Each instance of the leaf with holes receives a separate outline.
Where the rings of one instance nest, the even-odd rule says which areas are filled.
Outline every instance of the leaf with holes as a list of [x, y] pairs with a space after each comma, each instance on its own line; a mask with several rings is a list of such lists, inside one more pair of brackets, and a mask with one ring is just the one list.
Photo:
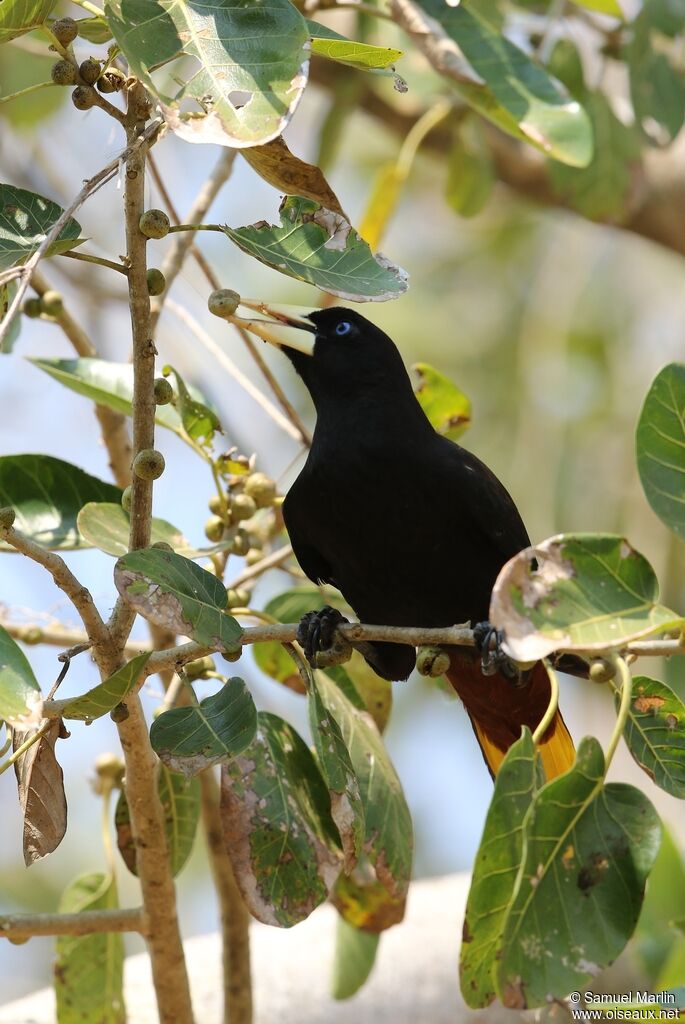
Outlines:
[[115, 706], [124, 701], [127, 695], [136, 685], [150, 656], [150, 651], [135, 657], [116, 671], [113, 675], [81, 696], [69, 700], [62, 714], [64, 718], [88, 721], [92, 721], [111, 711]]
[[[124, 942], [121, 933], [103, 932], [82, 936], [62, 935], [56, 939], [55, 985], [58, 1020], [64, 1024], [124, 1024], [126, 1020], [123, 986]], [[115, 877], [100, 873], [81, 875], [71, 883], [62, 895], [59, 906], [59, 913], [76, 913], [117, 909], [119, 904]]]
[[460, 980], [462, 996], [469, 1007], [480, 1008], [489, 1005], [495, 998], [495, 982], [496, 954], [501, 944], [502, 932], [513, 896], [523, 850], [524, 820], [540, 780], [535, 761], [535, 750], [530, 731], [526, 728], [521, 738], [510, 747], [498, 771], [493, 792], [475, 862], [466, 909], [460, 958]]
[[[90, 501], [120, 502], [122, 493], [119, 488], [90, 475], [78, 467], [51, 456], [30, 454], [0, 457], [0, 505], [13, 507], [16, 512], [15, 529], [45, 548], [67, 550], [86, 547], [77, 529], [77, 516], [82, 507]], [[10, 546], [0, 543], [0, 548], [12, 550]]]
[[[105, 0], [105, 12], [115, 38], [128, 61], [130, 69], [164, 105], [169, 127], [188, 142], [209, 142], [239, 148], [262, 144], [280, 135], [296, 109], [307, 82], [309, 62], [308, 32], [305, 20], [288, 0], [269, 0], [269, 4], [255, 4], [253, 0], [209, 0], [205, 4], [179, 3], [174, 0], [148, 0], [134, 5], [123, 0]], [[152, 76], [151, 68], [186, 55], [194, 60], [174, 66], [165, 82], [180, 82], [180, 89], [172, 95], [159, 86]], [[180, 104], [195, 103], [197, 113], [180, 114]]]
[[[200, 780], [195, 778], [188, 779], [177, 773], [168, 770], [164, 764], [160, 764], [158, 771], [158, 792], [164, 815], [165, 831], [172, 873], [174, 877], [183, 869], [192, 851], [200, 815]], [[132, 874], [137, 875], [136, 848], [132, 833], [129, 808], [125, 790], [121, 790], [115, 810], [115, 824], [118, 848], [127, 868]]]
[[589, 118], [580, 104], [567, 93], [566, 88], [475, 11], [462, 4], [454, 6], [445, 4], [443, 0], [420, 0], [420, 6], [430, 18], [417, 17], [413, 37], [431, 60], [437, 50], [442, 51], [445, 66], [452, 67], [449, 57], [468, 61], [459, 77], [448, 76], [451, 85], [468, 104], [507, 133], [524, 140], [554, 159], [568, 165], [582, 167], [589, 163], [593, 150], [592, 130]]
[[490, 621], [505, 632], [504, 648], [513, 659], [520, 662], [534, 662], [556, 650], [602, 651], [659, 632], [680, 628], [682, 618], [658, 602], [658, 584], [651, 565], [623, 537], [603, 534], [562, 534], [525, 549], [506, 563], [495, 582], [490, 607]]
[[337, 833], [331, 817], [329, 796], [311, 752], [293, 728], [277, 716], [260, 711], [256, 738], [242, 755], [223, 765], [222, 772], [221, 812], [225, 843], [241, 893], [252, 915], [264, 923], [288, 928], [306, 918], [328, 895], [342, 867], [342, 855], [338, 847]]
[[332, 989], [333, 998], [339, 1000], [347, 999], [355, 995], [367, 980], [374, 966], [380, 938], [378, 934], [363, 932], [348, 923], [340, 916], [337, 921], [335, 951], [333, 968]]
[[[0, 184], [0, 269], [12, 267], [25, 262], [39, 247], [45, 237], [64, 211], [55, 203], [35, 193], [6, 184]], [[49, 256], [70, 250], [85, 241], [80, 236], [81, 226], [71, 217], [48, 248], [45, 255]]]
[[550, 999], [562, 999], [572, 990], [583, 990], [597, 973], [616, 959], [635, 929], [643, 899], [645, 883], [657, 855], [661, 839], [661, 823], [651, 803], [639, 790], [624, 784], [603, 784], [605, 767], [603, 752], [593, 737], [582, 740], [574, 767], [539, 790], [526, 821], [522, 864], [497, 955], [497, 994], [507, 1008], [525, 1009], [549, 1004]]
[[397, 60], [403, 56], [403, 51], [388, 47], [383, 47], [354, 41], [315, 21], [308, 20], [307, 25], [311, 38], [311, 51], [313, 55], [323, 57], [347, 65], [356, 69], [370, 71], [391, 68]]
[[[44, 734], [26, 750], [14, 764], [20, 803], [23, 814], [23, 847], [24, 859], [27, 866], [54, 851], [63, 839], [67, 825], [67, 807], [62, 770], [56, 758], [55, 747], [57, 739], [67, 735], [60, 719], [55, 719]], [[38, 731], [37, 726], [27, 730], [15, 728], [12, 733], [13, 747], [15, 751]]]
[[672, 363], [663, 368], [653, 381], [642, 408], [636, 432], [636, 450], [638, 470], [645, 494], [654, 512], [667, 526], [681, 537], [685, 538], [685, 363]]
[[319, 203], [328, 209], [345, 217], [339, 201], [319, 167], [303, 161], [291, 152], [283, 139], [279, 137], [264, 145], [247, 149], [242, 154], [244, 158], [260, 176], [275, 188], [289, 195], [301, 196]]
[[426, 363], [417, 363], [412, 366], [419, 379], [415, 392], [421, 406], [436, 431], [454, 441], [458, 439], [469, 427], [471, 420], [471, 401], [453, 384], [450, 379]]
[[167, 768], [191, 778], [212, 765], [237, 757], [253, 741], [257, 725], [257, 712], [251, 695], [242, 679], [235, 677], [228, 680], [218, 692], [204, 699], [197, 705], [172, 708], [164, 712], [155, 719], [150, 730], [150, 740], [153, 748]]
[[4, 0], [0, 5], [0, 44], [5, 43], [43, 24], [56, 6], [57, 0]]
[[30, 663], [19, 646], [5, 629], [0, 625], [0, 719], [11, 724], [16, 724], [22, 717], [31, 713], [41, 698], [41, 690]]
[[242, 630], [238, 622], [227, 613], [228, 593], [219, 579], [183, 556], [161, 549], [149, 548], [128, 553], [117, 561], [114, 571], [115, 584], [123, 600], [148, 620], [175, 633], [190, 637], [204, 646], [226, 653], [233, 653], [238, 647]]
[[384, 301], [398, 297], [407, 290], [408, 274], [380, 254], [373, 255], [369, 247], [342, 216], [309, 199], [288, 196], [280, 206], [281, 225], [275, 226], [262, 222], [246, 227], [224, 229], [228, 237], [246, 253], [286, 275], [313, 285], [339, 297], [353, 301]]
[[632, 698], [629, 715], [624, 733], [625, 740], [635, 760], [658, 786], [675, 797], [685, 798], [685, 706], [676, 694], [662, 682], [643, 676], [638, 676], [634, 678]]

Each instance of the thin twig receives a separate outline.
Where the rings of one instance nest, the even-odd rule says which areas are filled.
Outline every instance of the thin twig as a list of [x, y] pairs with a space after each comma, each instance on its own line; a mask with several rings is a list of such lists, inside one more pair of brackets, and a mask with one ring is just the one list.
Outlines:
[[227, 585], [229, 589], [236, 589], [242, 586], [247, 582], [252, 580], [258, 577], [268, 570], [279, 566], [293, 554], [293, 550], [291, 544], [286, 544], [262, 558], [257, 562], [243, 570], [234, 580]]
[[0, 916], [0, 936], [16, 941], [38, 936], [70, 935], [75, 936], [107, 932], [138, 932], [144, 934], [146, 930], [146, 919], [143, 907], [129, 909], [107, 909], [66, 913], [15, 914]]

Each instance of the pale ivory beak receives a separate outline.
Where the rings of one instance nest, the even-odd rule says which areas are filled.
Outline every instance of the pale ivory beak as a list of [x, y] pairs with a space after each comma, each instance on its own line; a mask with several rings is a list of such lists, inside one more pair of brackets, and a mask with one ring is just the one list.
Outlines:
[[242, 298], [240, 306], [264, 314], [264, 318], [246, 317], [236, 317], [234, 322], [249, 332], [278, 347], [291, 348], [310, 356], [313, 354], [316, 329], [304, 310], [310, 307], [266, 304]]

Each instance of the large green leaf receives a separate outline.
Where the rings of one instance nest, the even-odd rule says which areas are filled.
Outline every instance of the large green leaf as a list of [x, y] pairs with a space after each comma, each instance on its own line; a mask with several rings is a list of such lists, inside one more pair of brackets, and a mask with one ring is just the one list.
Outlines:
[[135, 657], [120, 668], [107, 679], [84, 694], [69, 701], [62, 714], [63, 718], [92, 721], [111, 711], [115, 706], [123, 701], [128, 693], [137, 683], [150, 656], [150, 651]]
[[57, 0], [3, 0], [0, 4], [0, 44], [5, 43], [28, 32], [44, 23], [56, 5]]
[[188, 559], [164, 549], [148, 548], [128, 553], [117, 561], [114, 571], [115, 584], [123, 599], [145, 618], [178, 634], [190, 637], [201, 644], [226, 653], [235, 652], [242, 631], [237, 621], [227, 613], [228, 593], [220, 580]]
[[299, 196], [287, 196], [280, 207], [281, 225], [276, 227], [263, 222], [239, 228], [224, 228], [228, 237], [245, 252], [267, 265], [289, 276], [311, 284], [339, 297], [353, 301], [383, 301], [397, 297], [407, 290], [407, 275], [402, 269], [392, 264], [380, 254], [373, 255], [369, 247], [342, 216], [326, 209], [316, 202]]
[[535, 763], [535, 750], [530, 731], [525, 729], [523, 735], [509, 750], [497, 774], [494, 790], [475, 862], [464, 922], [460, 964], [461, 991], [465, 1002], [473, 1008], [485, 1007], [496, 998], [495, 975], [496, 958], [507, 913], [513, 897], [523, 849], [524, 819], [532, 801], [538, 781]]
[[624, 784], [603, 785], [604, 757], [598, 742], [592, 736], [581, 741], [573, 769], [544, 786], [535, 800], [525, 826], [523, 861], [499, 950], [497, 974], [497, 993], [507, 1007], [522, 1009], [546, 1005], [550, 999], [565, 997], [572, 990], [583, 990], [598, 971], [613, 962], [634, 931], [641, 908], [646, 879], [658, 853], [662, 824], [650, 802], [639, 790]]
[[244, 751], [253, 740], [257, 726], [257, 712], [251, 696], [242, 679], [235, 677], [228, 680], [219, 691], [195, 705], [172, 708], [164, 712], [155, 719], [150, 730], [150, 739], [152, 746], [164, 764], [173, 771], [190, 778], [211, 766], [235, 757]]
[[586, 9], [618, 17], [623, 18], [624, 13], [618, 0], [572, 0], [576, 5]]
[[40, 698], [41, 692], [39, 684], [28, 660], [19, 646], [4, 628], [0, 625], [0, 720], [10, 723], [29, 713]]
[[[16, 512], [15, 528], [30, 539], [49, 549], [73, 549], [86, 547], [77, 528], [77, 516], [83, 506], [90, 501], [120, 502], [122, 493], [119, 488], [90, 475], [78, 467], [51, 456], [29, 454], [0, 457], [0, 506], [13, 506]], [[0, 545], [4, 550], [12, 550], [8, 545]]]
[[223, 765], [221, 810], [226, 848], [231, 858], [236, 879], [249, 910], [259, 921], [281, 927], [290, 927], [307, 917], [328, 895], [342, 867], [342, 855], [337, 846], [336, 831], [330, 815], [330, 801], [318, 768], [308, 747], [290, 725], [276, 716], [260, 711], [256, 739], [242, 755]]
[[381, 935], [361, 931], [348, 923], [340, 916], [337, 921], [335, 955], [333, 968], [332, 989], [333, 998], [340, 1000], [352, 997], [367, 980], [373, 968]]
[[[269, 4], [245, 0], [186, 0], [106, 0], [105, 10], [115, 38], [128, 61], [132, 72], [169, 107], [168, 118], [172, 128], [189, 141], [208, 141], [239, 148], [263, 143], [281, 134], [297, 106], [308, 79], [308, 33], [305, 21], [289, 0], [269, 0]], [[182, 87], [172, 96], [158, 87], [149, 69], [182, 55], [194, 58], [191, 63], [174, 66], [172, 81], [178, 81]], [[180, 115], [178, 107], [184, 101], [194, 101], [196, 112], [206, 111], [206, 117]]]
[[[420, 0], [420, 5], [456, 44], [483, 84], [450, 77], [450, 83], [463, 98], [480, 113], [508, 133], [523, 139], [554, 159], [573, 166], [585, 167], [592, 157], [592, 132], [589, 119], [580, 104], [569, 95], [561, 84], [493, 27], [475, 11], [462, 4], [454, 6], [445, 4], [444, 0]], [[433, 31], [428, 23], [428, 35], [436, 46], [440, 45], [440, 33]], [[424, 37], [417, 32], [419, 46]]]
[[[123, 989], [123, 971], [124, 951], [123, 936], [119, 933], [104, 932], [82, 936], [60, 935], [56, 941], [55, 988], [58, 1024], [125, 1024], [126, 1018]], [[71, 883], [62, 895], [58, 912], [65, 913], [115, 909], [119, 906], [116, 883], [113, 876], [95, 873], [81, 876]]]
[[[36, 359], [29, 360], [36, 366], [73, 391], [96, 402], [128, 416], [132, 415], [133, 377], [133, 366], [129, 363], [114, 363], [103, 360], [87, 358], [67, 359]], [[157, 423], [173, 431], [187, 441], [180, 415], [172, 405], [156, 406], [155, 419]], [[207, 401], [197, 389], [189, 387], [190, 396], [203, 403]]]
[[426, 363], [417, 363], [411, 367], [418, 375], [419, 381], [415, 391], [417, 399], [434, 428], [440, 433], [452, 440], [456, 440], [466, 431], [471, 421], [471, 401], [453, 383], [450, 379]]
[[[200, 780], [195, 778], [190, 779], [169, 770], [161, 763], [158, 768], [158, 794], [164, 813], [165, 831], [172, 873], [174, 877], [183, 869], [192, 851], [200, 813]], [[118, 848], [127, 868], [132, 874], [137, 875], [136, 848], [132, 833], [129, 807], [125, 789], [120, 792], [115, 811], [115, 824]]]
[[[64, 211], [55, 203], [35, 193], [6, 184], [0, 184], [0, 269], [8, 268], [24, 262], [36, 251], [49, 231]], [[80, 244], [81, 226], [71, 217], [48, 248], [46, 254], [48, 256], [67, 251]]]
[[[649, 879], [641, 914], [632, 944], [633, 955], [651, 985], [656, 985], [662, 970], [683, 940], [682, 930], [677, 924], [685, 919], [685, 857], [669, 828], [664, 826], [662, 843]], [[662, 991], [658, 986], [651, 991]]]
[[633, 757], [658, 786], [676, 797], [685, 798], [685, 706], [675, 693], [662, 682], [643, 676], [637, 676], [634, 680], [631, 706], [625, 730], [624, 737]]
[[564, 534], [549, 539], [537, 546], [524, 549], [503, 567], [493, 589], [490, 613], [491, 622], [506, 633], [505, 648], [514, 659], [521, 662], [535, 661], [558, 649], [588, 651], [606, 649], [654, 633], [680, 627], [682, 618], [658, 602], [658, 585], [654, 572], [645, 558], [620, 536], [600, 534]]
[[403, 55], [403, 51], [388, 47], [384, 47], [353, 41], [329, 28], [314, 21], [308, 20], [307, 25], [311, 38], [311, 50], [314, 55], [324, 57], [360, 70], [378, 70], [390, 67]]
[[[78, 530], [84, 540], [89, 544], [115, 557], [120, 557], [129, 551], [130, 517], [120, 504], [104, 502], [90, 502], [83, 507], [77, 517]], [[188, 558], [204, 557], [226, 549], [230, 545], [228, 541], [207, 547], [195, 548], [176, 527], [162, 519], [153, 517], [151, 521], [151, 544], [162, 542], [167, 543], [178, 553]]]
[[685, 538], [685, 363], [672, 363], [663, 368], [653, 381], [642, 408], [636, 432], [636, 450], [638, 470], [644, 491], [653, 510], [666, 525], [680, 536]]

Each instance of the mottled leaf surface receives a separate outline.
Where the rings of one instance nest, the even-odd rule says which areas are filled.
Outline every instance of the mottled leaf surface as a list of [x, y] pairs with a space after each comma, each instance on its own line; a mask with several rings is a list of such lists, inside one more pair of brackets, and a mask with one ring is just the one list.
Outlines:
[[426, 363], [417, 363], [411, 367], [418, 374], [418, 384], [415, 390], [416, 397], [435, 430], [452, 440], [457, 440], [469, 427], [471, 420], [471, 402], [456, 386], [450, 379]]
[[129, 691], [137, 684], [151, 654], [147, 652], [135, 657], [102, 682], [81, 696], [69, 701], [63, 712], [63, 718], [91, 721], [107, 713], [124, 700]]
[[0, 719], [12, 724], [18, 719], [29, 713], [40, 698], [41, 693], [39, 684], [28, 660], [20, 647], [4, 628], [0, 625]]
[[[39, 247], [45, 237], [64, 211], [59, 205], [33, 192], [6, 184], [0, 184], [0, 269], [8, 268], [25, 262]], [[67, 251], [80, 244], [81, 227], [77, 221], [70, 218], [46, 251], [47, 256]], [[2, 30], [2, 11], [6, 5], [6, 0], [0, 8], [0, 43]]]
[[[23, 850], [25, 862], [28, 866], [55, 850], [64, 836], [67, 825], [67, 807], [62, 769], [56, 758], [55, 745], [63, 728], [61, 720], [55, 718], [46, 733], [31, 746], [14, 764], [20, 803], [23, 814]], [[13, 750], [17, 749], [37, 731], [37, 726], [27, 730], [14, 729], [12, 734], [13, 740]]]
[[644, 676], [638, 676], [634, 679], [630, 710], [624, 733], [624, 738], [635, 760], [658, 786], [675, 797], [685, 798], [685, 706], [676, 694], [663, 682]]
[[[164, 815], [165, 831], [172, 873], [174, 877], [182, 870], [191, 854], [197, 830], [200, 812], [200, 780], [186, 778], [182, 775], [168, 770], [164, 764], [158, 764], [158, 792]], [[124, 788], [120, 793], [115, 810], [115, 825], [118, 848], [127, 868], [132, 874], [137, 875], [136, 850], [131, 827], [129, 806]]]
[[641, 411], [636, 434], [636, 450], [638, 470], [645, 494], [654, 512], [667, 526], [681, 537], [685, 538], [685, 363], [672, 363], [663, 368], [653, 381]]
[[44, 23], [56, 5], [57, 0], [4, 0], [0, 5], [0, 45], [14, 39]]

